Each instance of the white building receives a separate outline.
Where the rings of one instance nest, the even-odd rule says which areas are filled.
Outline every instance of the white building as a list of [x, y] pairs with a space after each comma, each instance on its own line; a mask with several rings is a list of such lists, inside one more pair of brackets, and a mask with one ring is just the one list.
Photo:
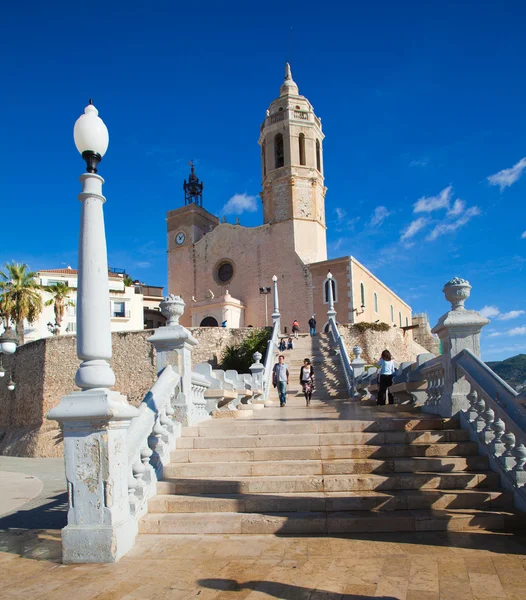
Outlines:
[[[111, 328], [112, 332], [125, 331], [135, 331], [144, 329], [144, 295], [138, 292], [135, 286], [125, 287], [123, 279], [123, 274], [109, 271], [108, 276], [108, 282], [110, 294]], [[63, 269], [41, 270], [37, 271], [39, 282], [42, 286], [50, 286], [59, 282], [65, 282], [72, 290], [69, 295], [70, 306], [66, 306], [60, 334], [76, 333], [76, 311], [78, 270], [70, 268]], [[48, 323], [55, 324], [55, 317], [53, 304], [45, 306], [46, 301], [52, 299], [52, 294], [42, 290], [44, 306], [38, 321], [32, 324], [27, 324], [25, 330], [25, 341], [28, 342], [53, 335], [48, 327]], [[160, 300], [162, 299], [162, 289]]]

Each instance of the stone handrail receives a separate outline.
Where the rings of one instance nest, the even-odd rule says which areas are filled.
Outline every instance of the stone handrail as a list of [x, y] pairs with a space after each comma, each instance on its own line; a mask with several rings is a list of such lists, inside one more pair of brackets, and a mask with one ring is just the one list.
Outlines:
[[132, 419], [128, 432], [126, 442], [128, 462], [128, 492], [130, 507], [130, 513], [137, 519], [146, 512], [148, 499], [156, 494], [156, 482], [162, 478], [163, 465], [169, 462], [171, 452], [175, 447], [175, 441], [181, 431], [181, 424], [174, 420], [174, 400], [179, 392], [181, 379], [172, 366], [168, 365], [164, 368], [138, 408], [138, 415]]
[[275, 355], [278, 350], [280, 329], [280, 318], [274, 320], [271, 336], [268, 343], [264, 363], [263, 388], [263, 399], [266, 401], [269, 395], [272, 382], [272, 371], [274, 364], [274, 359]]
[[516, 401], [518, 395], [497, 375], [475, 355], [469, 349], [465, 349], [452, 359], [452, 364], [467, 381], [470, 389], [467, 395], [469, 406], [460, 412], [461, 425], [470, 432], [470, 438], [478, 443], [479, 449], [487, 455], [492, 469], [500, 474], [502, 486], [513, 492], [515, 505], [519, 509], [526, 510], [526, 435], [523, 408]]
[[354, 374], [349, 356], [343, 339], [339, 331], [335, 318], [331, 316], [329, 318], [329, 325], [334, 343], [338, 345], [338, 351], [343, 368], [344, 374], [345, 382], [349, 396], [353, 396], [354, 392]]

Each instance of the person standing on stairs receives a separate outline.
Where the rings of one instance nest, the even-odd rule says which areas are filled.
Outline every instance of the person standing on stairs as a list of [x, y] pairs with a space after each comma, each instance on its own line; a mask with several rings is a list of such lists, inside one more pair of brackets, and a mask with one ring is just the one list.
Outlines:
[[393, 384], [393, 377], [396, 370], [396, 367], [390, 352], [388, 350], [384, 350], [377, 364], [380, 369], [379, 380], [379, 386], [377, 404], [383, 406], [386, 402], [386, 390], [388, 393], [388, 400], [390, 405], [394, 404], [394, 397], [388, 388]]
[[302, 388], [305, 398], [307, 407], [309, 407], [311, 400], [314, 387], [314, 374], [310, 359], [304, 358], [304, 363], [300, 370], [300, 384]]
[[298, 339], [299, 331], [299, 322], [295, 319], [292, 324], [292, 332], [294, 335], [295, 339]]
[[308, 322], [310, 330], [310, 335], [311, 337], [316, 335], [316, 327], [317, 321], [316, 323], [315, 315], [312, 315]]
[[275, 364], [273, 368], [273, 386], [278, 389], [278, 393], [280, 402], [280, 407], [284, 407], [286, 404], [287, 386], [289, 382], [289, 372], [288, 367], [285, 363], [285, 358], [283, 355], [279, 355], [278, 359], [278, 363]]

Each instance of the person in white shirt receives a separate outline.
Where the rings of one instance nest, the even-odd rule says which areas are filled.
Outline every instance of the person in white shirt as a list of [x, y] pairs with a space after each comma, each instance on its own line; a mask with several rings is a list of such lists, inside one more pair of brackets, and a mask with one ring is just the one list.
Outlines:
[[377, 364], [380, 369], [377, 405], [385, 405], [386, 401], [386, 391], [388, 391], [388, 398], [389, 404], [394, 404], [394, 397], [389, 390], [389, 388], [393, 383], [393, 377], [396, 370], [396, 367], [390, 352], [388, 350], [384, 350]]

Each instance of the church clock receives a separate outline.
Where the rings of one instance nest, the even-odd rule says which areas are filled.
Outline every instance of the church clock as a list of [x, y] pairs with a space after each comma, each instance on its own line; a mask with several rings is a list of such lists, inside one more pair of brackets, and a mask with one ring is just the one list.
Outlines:
[[176, 234], [176, 236], [175, 240], [177, 245], [182, 245], [185, 241], [185, 234], [184, 232], [180, 232]]

